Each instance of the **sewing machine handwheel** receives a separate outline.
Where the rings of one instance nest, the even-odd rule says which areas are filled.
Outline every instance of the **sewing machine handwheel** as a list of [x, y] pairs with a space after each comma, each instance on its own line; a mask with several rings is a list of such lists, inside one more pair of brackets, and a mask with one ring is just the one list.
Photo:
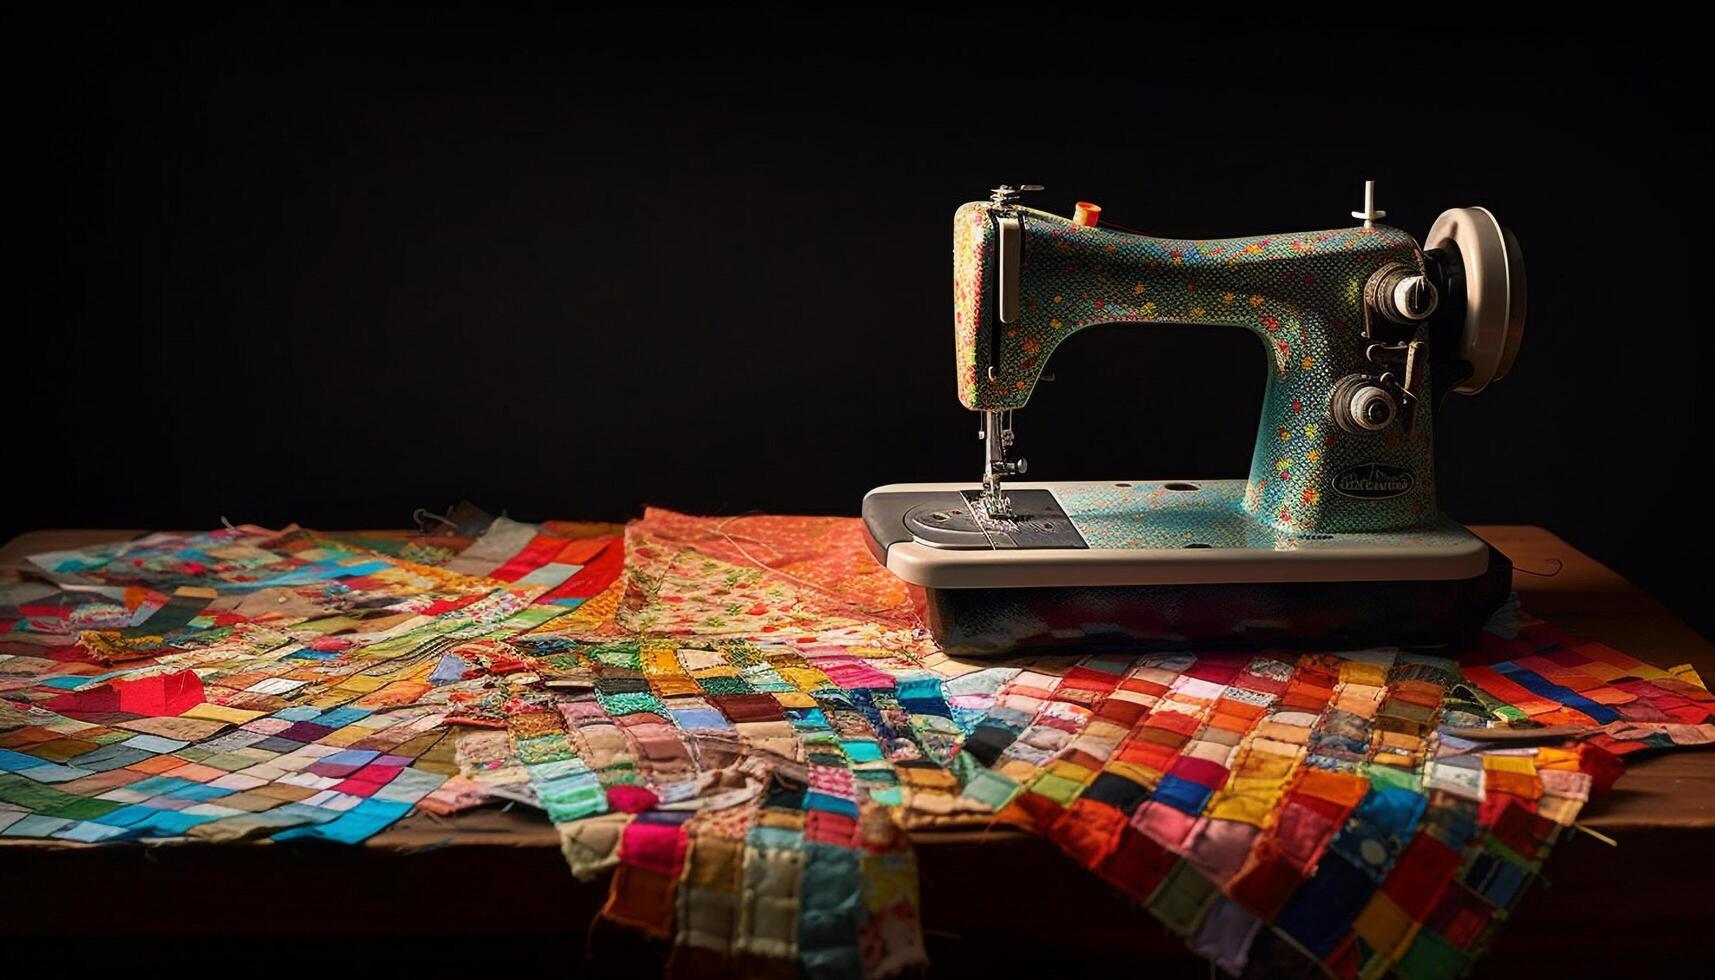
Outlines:
[[1474, 394], [1507, 374], [1515, 360], [1524, 329], [1526, 305], [1526, 285], [1523, 258], [1516, 238], [1485, 208], [1475, 207], [1446, 210], [1435, 222], [1423, 243], [1425, 250], [1455, 248], [1461, 260], [1466, 293], [1465, 320], [1459, 344], [1459, 357], [1472, 365], [1472, 374], [1453, 389], [1461, 394]]

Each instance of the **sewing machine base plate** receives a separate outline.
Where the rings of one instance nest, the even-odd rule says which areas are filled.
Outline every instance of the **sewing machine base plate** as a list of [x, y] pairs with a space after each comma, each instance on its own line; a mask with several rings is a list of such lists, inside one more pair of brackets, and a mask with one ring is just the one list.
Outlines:
[[1490, 548], [1488, 570], [1472, 579], [1432, 581], [1307, 582], [993, 589], [925, 589], [931, 635], [950, 653], [962, 656], [993, 656], [1021, 650], [1111, 650], [1286, 647], [1338, 650], [1380, 645], [1441, 648], [1458, 644], [1478, 631], [1510, 596], [1512, 563], [1504, 554]]
[[1324, 534], [1288, 531], [1259, 520], [1243, 509], [1244, 480], [1007, 484], [1011, 513], [993, 516], [974, 485], [910, 484], [881, 487], [865, 497], [863, 511], [871, 552], [896, 575], [926, 590], [931, 631], [949, 652], [972, 655], [1003, 653], [1019, 647], [1076, 646], [1081, 649], [1210, 646], [1446, 646], [1479, 629], [1510, 594], [1510, 562], [1462, 526], [1440, 514], [1407, 531]]

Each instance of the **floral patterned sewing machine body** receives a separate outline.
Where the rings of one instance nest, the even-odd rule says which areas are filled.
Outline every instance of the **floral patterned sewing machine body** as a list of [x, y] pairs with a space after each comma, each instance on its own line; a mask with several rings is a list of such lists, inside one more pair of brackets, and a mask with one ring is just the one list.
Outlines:
[[[1157, 238], [1101, 227], [1093, 204], [1068, 219], [1018, 205], [1021, 188], [999, 187], [989, 201], [966, 204], [954, 218], [955, 360], [959, 401], [981, 415], [985, 458], [981, 484], [895, 484], [868, 493], [863, 510], [872, 551], [896, 575], [927, 590], [936, 640], [960, 652], [981, 653], [1047, 643], [1348, 642], [1447, 643], [1478, 627], [1506, 598], [1510, 564], [1437, 508], [1432, 437], [1435, 408], [1448, 392], [1476, 393], [1509, 371], [1522, 336], [1525, 298], [1522, 258], [1515, 238], [1484, 208], [1451, 209], [1436, 221], [1422, 246], [1405, 232], [1378, 223], [1371, 184], [1358, 227], [1202, 242]], [[1013, 411], [1027, 403], [1055, 348], [1083, 328], [1106, 323], [1237, 326], [1261, 339], [1269, 371], [1249, 479], [1021, 484], [1025, 461], [1010, 459]]]

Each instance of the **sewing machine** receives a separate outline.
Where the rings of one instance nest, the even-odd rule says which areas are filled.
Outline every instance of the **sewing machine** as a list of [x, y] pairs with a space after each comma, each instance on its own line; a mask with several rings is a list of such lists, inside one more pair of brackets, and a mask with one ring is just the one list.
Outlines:
[[[1435, 408], [1448, 393], [1475, 394], [1509, 372], [1523, 333], [1525, 282], [1518, 242], [1485, 208], [1449, 209], [1436, 220], [1421, 246], [1409, 234], [1381, 223], [1370, 181], [1355, 227], [1200, 242], [1150, 237], [1102, 226], [1098, 207], [1081, 203], [1071, 219], [1022, 206], [1021, 194], [1041, 188], [1001, 186], [988, 201], [965, 204], [954, 216], [954, 336], [958, 397], [982, 418], [983, 478], [975, 484], [896, 484], [867, 493], [862, 508], [872, 552], [895, 575], [926, 590], [931, 630], [948, 650], [969, 654], [1045, 645], [1449, 644], [1481, 626], [1509, 595], [1511, 562], [1436, 508], [1432, 449]], [[1268, 379], [1251, 470], [1246, 480], [1025, 482], [1026, 460], [1014, 457], [1013, 412], [1027, 404], [1057, 346], [1087, 327], [1118, 322], [1157, 326], [1224, 325], [1246, 328], [1260, 340]]]

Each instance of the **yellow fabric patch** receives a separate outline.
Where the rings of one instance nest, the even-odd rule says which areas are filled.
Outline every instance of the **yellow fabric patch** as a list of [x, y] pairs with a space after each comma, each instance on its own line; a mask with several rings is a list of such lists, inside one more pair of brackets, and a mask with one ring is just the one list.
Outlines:
[[1246, 778], [1269, 779], [1283, 782], [1299, 761], [1297, 755], [1287, 756], [1260, 749], [1253, 745], [1240, 758], [1234, 772], [1234, 779]]
[[1396, 958], [1404, 952], [1405, 947], [1414, 936], [1418, 925], [1385, 894], [1377, 891], [1353, 924], [1353, 931], [1374, 949], [1387, 955], [1391, 958]]
[[1584, 800], [1575, 798], [1543, 795], [1537, 802], [1537, 814], [1563, 827], [1570, 826], [1574, 823], [1585, 804]]
[[[1681, 664], [1669, 669], [1669, 673], [1675, 678], [1703, 689], [1708, 690], [1707, 686], [1693, 666], [1688, 664]], [[1648, 675], [1643, 675], [1641, 671], [1637, 671], [1642, 676], [1648, 677]]]
[[1579, 751], [1555, 747], [1546, 747], [1538, 750], [1535, 762], [1535, 769], [1550, 769], [1576, 771], [1580, 770], [1579, 757]]
[[1342, 683], [1349, 685], [1362, 685], [1374, 687], [1380, 687], [1386, 684], [1388, 669], [1381, 665], [1356, 661], [1343, 661], [1340, 668], [1339, 678]]
[[1489, 772], [1506, 772], [1534, 776], [1536, 772], [1536, 765], [1535, 760], [1528, 756], [1519, 756], [1497, 755], [1491, 754], [1483, 757], [1484, 769]]
[[1247, 778], [1234, 776], [1215, 796], [1208, 812], [1209, 818], [1230, 820], [1262, 826], [1283, 795], [1283, 783], [1277, 778]]
[[182, 713], [179, 717], [185, 717], [223, 722], [236, 725], [241, 725], [260, 717], [266, 716], [267, 712], [242, 710], [204, 702]]
[[1070, 781], [1080, 785], [1086, 784], [1094, 778], [1095, 773], [1086, 767], [1061, 760], [1057, 760], [1046, 767], [1045, 774]]

